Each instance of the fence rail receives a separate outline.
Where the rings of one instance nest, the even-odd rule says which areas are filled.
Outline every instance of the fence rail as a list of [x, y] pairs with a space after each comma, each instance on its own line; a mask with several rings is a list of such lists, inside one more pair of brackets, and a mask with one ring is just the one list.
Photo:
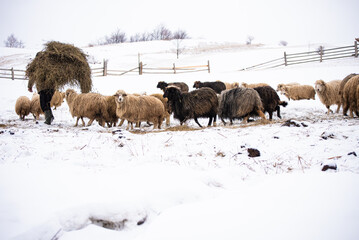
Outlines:
[[[91, 68], [91, 73], [92, 77], [113, 76], [121, 76], [125, 74], [133, 73], [141, 75], [144, 74], [175, 74], [195, 72], [206, 71], [210, 72], [210, 64], [208, 60], [207, 65], [187, 66], [176, 66], [174, 63], [172, 67], [146, 67], [147, 65], [140, 62], [138, 66], [131, 69], [124, 70], [116, 69], [108, 69], [108, 61], [105, 59], [102, 67], [97, 67]], [[11, 68], [11, 69], [0, 68], [0, 78], [10, 79], [15, 80], [29, 80], [25, 75], [25, 70], [20, 70]]]
[[15, 80], [27, 80], [26, 76], [25, 75], [25, 70], [13, 69], [15, 68], [8, 69], [0, 68], [0, 78], [10, 79]]
[[325, 49], [321, 45], [317, 51], [306, 52], [287, 54], [289, 53], [284, 52], [283, 57], [272, 60], [266, 62], [251, 66], [246, 68], [240, 69], [240, 71], [251, 70], [261, 70], [279, 67], [282, 66], [287, 66], [306, 63], [315, 62], [320, 62], [328, 60], [338, 59], [352, 57], [358, 58], [358, 43], [359, 42], [355, 41], [353, 46], [336, 47], [338, 48]]

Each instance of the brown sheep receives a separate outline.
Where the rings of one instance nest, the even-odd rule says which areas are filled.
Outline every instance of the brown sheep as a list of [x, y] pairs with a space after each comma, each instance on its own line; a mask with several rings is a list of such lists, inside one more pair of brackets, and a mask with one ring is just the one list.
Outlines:
[[30, 113], [30, 99], [28, 97], [24, 96], [20, 96], [16, 101], [15, 106], [15, 111], [18, 116], [19, 114], [20, 119], [24, 121], [26, 116]]
[[160, 100], [155, 97], [146, 95], [136, 96], [132, 94], [128, 94], [122, 90], [118, 90], [114, 95], [116, 100], [117, 108], [116, 112], [118, 117], [123, 120], [127, 120], [130, 124], [128, 124], [126, 129], [128, 130], [131, 123], [131, 131], [133, 128], [132, 123], [135, 122], [147, 121], [154, 124], [153, 129], [160, 129], [164, 118], [165, 112], [164, 105]]
[[157, 98], [163, 103], [165, 110], [165, 116], [166, 122], [166, 126], [170, 126], [170, 115], [171, 111], [168, 103], [168, 99], [163, 97], [163, 94], [151, 94], [151, 96], [153, 96]]
[[343, 97], [343, 90], [346, 83], [353, 77], [359, 74], [352, 73], [352, 74], [347, 75], [341, 82], [339, 89], [338, 95], [339, 93], [341, 100], [342, 104], [344, 100]]
[[[226, 82], [222, 82], [225, 84], [226, 88], [226, 90], [235, 88], [239, 87], [239, 83], [237, 82], [230, 83]], [[221, 82], [219, 80], [216, 81]]]
[[119, 119], [116, 113], [117, 106], [115, 98], [115, 96], [105, 96], [105, 98], [107, 103], [108, 119], [105, 119], [106, 123], [107, 123], [108, 127], [115, 127]]
[[284, 93], [284, 87], [286, 86], [290, 86], [299, 85], [299, 83], [292, 82], [294, 83], [288, 83], [286, 84], [282, 83], [277, 85], [277, 87], [276, 91], [282, 93]]
[[269, 86], [268, 84], [264, 83], [260, 83], [248, 84], [243, 82], [241, 85], [241, 87], [246, 88], [252, 88], [265, 86]]
[[330, 109], [330, 106], [335, 104], [338, 106], [336, 112], [337, 113], [338, 113], [341, 105], [342, 104], [341, 97], [338, 93], [339, 91], [341, 80], [336, 80], [328, 82], [327, 83], [322, 80], [317, 80], [315, 83], [315, 89], [316, 93], [319, 97], [320, 101], [326, 106], [328, 115], [330, 112], [334, 112]]
[[354, 117], [353, 113], [354, 111], [357, 116], [359, 116], [359, 111], [357, 103], [357, 101], [359, 97], [357, 94], [357, 88], [359, 85], [359, 75], [356, 76], [351, 78], [350, 79], [345, 85], [343, 91], [343, 115], [346, 116], [347, 114], [348, 108], [350, 112], [350, 117]]
[[61, 105], [64, 101], [65, 97], [65, 93], [64, 92], [60, 92], [56, 90], [54, 93], [54, 94], [50, 102], [50, 107], [54, 107], [55, 111], [57, 107], [61, 106]]
[[105, 97], [100, 94], [94, 93], [84, 93], [78, 94], [72, 89], [67, 89], [65, 97], [69, 107], [70, 112], [73, 117], [77, 117], [75, 125], [76, 127], [80, 118], [81, 118], [84, 127], [85, 123], [83, 117], [89, 118], [90, 119], [87, 126], [90, 126], [95, 119], [100, 123], [100, 125], [104, 127], [105, 123], [105, 119], [109, 119], [108, 114], [108, 108], [107, 103]]
[[41, 114], [42, 116], [44, 113], [41, 108], [40, 103], [40, 95], [38, 93], [34, 93], [31, 99], [30, 106], [30, 111], [34, 117], [36, 119], [34, 120], [39, 120]]
[[284, 89], [284, 95], [289, 99], [287, 100], [293, 99], [291, 100], [311, 99], [315, 100], [315, 91], [313, 87], [309, 85], [296, 85], [292, 86], [284, 86], [283, 91]]

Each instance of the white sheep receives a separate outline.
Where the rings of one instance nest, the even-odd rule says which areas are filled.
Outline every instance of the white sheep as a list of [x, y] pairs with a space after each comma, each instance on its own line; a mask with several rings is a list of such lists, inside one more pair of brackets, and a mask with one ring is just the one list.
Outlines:
[[43, 115], [44, 113], [41, 108], [40, 103], [40, 95], [38, 93], [34, 93], [31, 99], [30, 106], [30, 111], [34, 117], [36, 119], [34, 120], [39, 120], [39, 118], [41, 114]]
[[20, 96], [16, 101], [15, 106], [15, 111], [18, 116], [19, 114], [19, 116], [21, 120], [25, 120], [25, 116], [27, 116], [30, 112], [30, 99], [28, 97], [24, 96]]
[[65, 97], [69, 107], [70, 112], [73, 117], [77, 117], [75, 125], [76, 127], [80, 118], [81, 118], [83, 126], [85, 126], [85, 121], [84, 123], [83, 116], [90, 119], [87, 126], [90, 126], [94, 120], [97, 120], [101, 126], [105, 127], [105, 119], [109, 119], [108, 114], [108, 105], [105, 96], [97, 93], [84, 93], [78, 94], [72, 89], [67, 89], [66, 92]]
[[242, 82], [241, 87], [246, 88], [255, 88], [257, 87], [270, 86], [266, 83], [258, 83], [248, 84], [244, 82]]
[[299, 83], [293, 82], [291, 83], [285, 83], [287, 84], [282, 83], [278, 84], [277, 87], [276, 91], [281, 93], [282, 95], [284, 92], [284, 88], [285, 86], [289, 86], [300, 85]]
[[328, 109], [327, 114], [331, 113], [329, 112], [333, 112], [330, 108], [330, 106], [335, 104], [338, 106], [336, 112], [337, 113], [338, 113], [342, 103], [341, 99], [341, 95], [339, 95], [339, 91], [341, 80], [335, 80], [328, 82], [327, 83], [322, 80], [317, 80], [315, 83], [315, 90], [320, 100], [326, 107]]
[[57, 107], [61, 106], [61, 105], [64, 101], [65, 97], [65, 93], [64, 92], [60, 92], [56, 90], [54, 93], [50, 102], [50, 107], [54, 107], [55, 111]]
[[132, 122], [139, 122], [143, 121], [150, 122], [154, 124], [153, 129], [159, 128], [160, 129], [165, 115], [165, 111], [163, 103], [155, 97], [146, 95], [136, 96], [132, 94], [128, 94], [122, 90], [118, 90], [114, 96], [116, 97], [117, 111], [116, 109], [117, 116], [123, 120], [127, 120], [130, 124], [128, 124], [126, 129], [128, 130], [131, 123], [131, 131], [133, 128]]
[[291, 100], [311, 99], [315, 100], [315, 91], [313, 87], [309, 85], [296, 85], [292, 86], [283, 86], [284, 94], [288, 99], [288, 100], [293, 99]]

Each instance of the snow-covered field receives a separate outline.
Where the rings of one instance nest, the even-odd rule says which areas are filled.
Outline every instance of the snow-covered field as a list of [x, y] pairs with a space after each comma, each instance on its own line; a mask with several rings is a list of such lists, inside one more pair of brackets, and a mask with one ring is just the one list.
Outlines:
[[[359, 239], [359, 137], [358, 118], [353, 119], [337, 114], [326, 115], [326, 108], [318, 100], [290, 101], [286, 108], [281, 107], [283, 120], [275, 117], [272, 122], [258, 124], [260, 120], [244, 125], [237, 121], [233, 126], [225, 126], [218, 120], [217, 127], [199, 128], [192, 120], [187, 122], [187, 128], [179, 129], [179, 122], [171, 118], [171, 127], [154, 131], [149, 127], [131, 132], [125, 130], [125, 126], [112, 128], [103, 128], [95, 124], [89, 127], [75, 127], [66, 102], [54, 112], [55, 120], [50, 127], [43, 124], [43, 116], [37, 123], [29, 115], [25, 121], [20, 121], [14, 110], [16, 99], [23, 94], [31, 99], [31, 93], [27, 92], [27, 81], [0, 80], [0, 239], [86, 240], [97, 239], [155, 239], [316, 239]], [[94, 63], [109, 58], [109, 68], [129, 69], [136, 66], [140, 52], [142, 61], [150, 66], [169, 67], [174, 63], [180, 66], [201, 65], [211, 61], [211, 72], [165, 75], [126, 75], [119, 77], [94, 77], [94, 91], [107, 95], [114, 94], [119, 88], [131, 93], [158, 93], [157, 81], [184, 81], [191, 87], [194, 81], [265, 82], [276, 88], [278, 83], [298, 82], [313, 85], [318, 78], [326, 81], [341, 79], [353, 72], [358, 72], [359, 60], [355, 58], [260, 71], [239, 72], [241, 68], [283, 56], [283, 51], [295, 52], [308, 50], [308, 46], [286, 48], [263, 46], [249, 48], [233, 43], [217, 43], [200, 40], [189, 40], [183, 43], [186, 51], [177, 59], [173, 52], [174, 44], [170, 42], [150, 42], [83, 48]], [[25, 68], [27, 63], [40, 49], [0, 49], [0, 68]], [[258, 149], [261, 156], [253, 158], [248, 156], [248, 148]], [[324, 165], [336, 166], [337, 170], [321, 171]], [[297, 123], [298, 127], [282, 125], [288, 120]], [[206, 126], [207, 118], [199, 121]]]

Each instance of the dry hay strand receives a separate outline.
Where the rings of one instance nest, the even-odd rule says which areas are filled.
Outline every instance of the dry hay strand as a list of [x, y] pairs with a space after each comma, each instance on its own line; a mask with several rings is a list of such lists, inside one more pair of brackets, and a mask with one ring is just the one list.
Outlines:
[[183, 126], [178, 126], [170, 127], [165, 129], [155, 130], [154, 131], [152, 130], [147, 131], [142, 129], [137, 129], [128, 131], [134, 134], [138, 134], [142, 135], [143, 134], [154, 133], [171, 132], [188, 131], [195, 131], [205, 129], [203, 128], [192, 128], [186, 125], [181, 125]]
[[78, 86], [81, 88], [81, 92], [86, 93], [92, 90], [91, 70], [87, 61], [87, 55], [80, 49], [72, 45], [53, 41], [46, 43], [45, 45], [45, 49], [37, 53], [36, 57], [27, 65], [26, 72], [26, 76], [37, 84], [41, 84], [47, 86], [51, 86], [56, 89], [62, 89], [64, 85], [68, 85], [71, 87]]

